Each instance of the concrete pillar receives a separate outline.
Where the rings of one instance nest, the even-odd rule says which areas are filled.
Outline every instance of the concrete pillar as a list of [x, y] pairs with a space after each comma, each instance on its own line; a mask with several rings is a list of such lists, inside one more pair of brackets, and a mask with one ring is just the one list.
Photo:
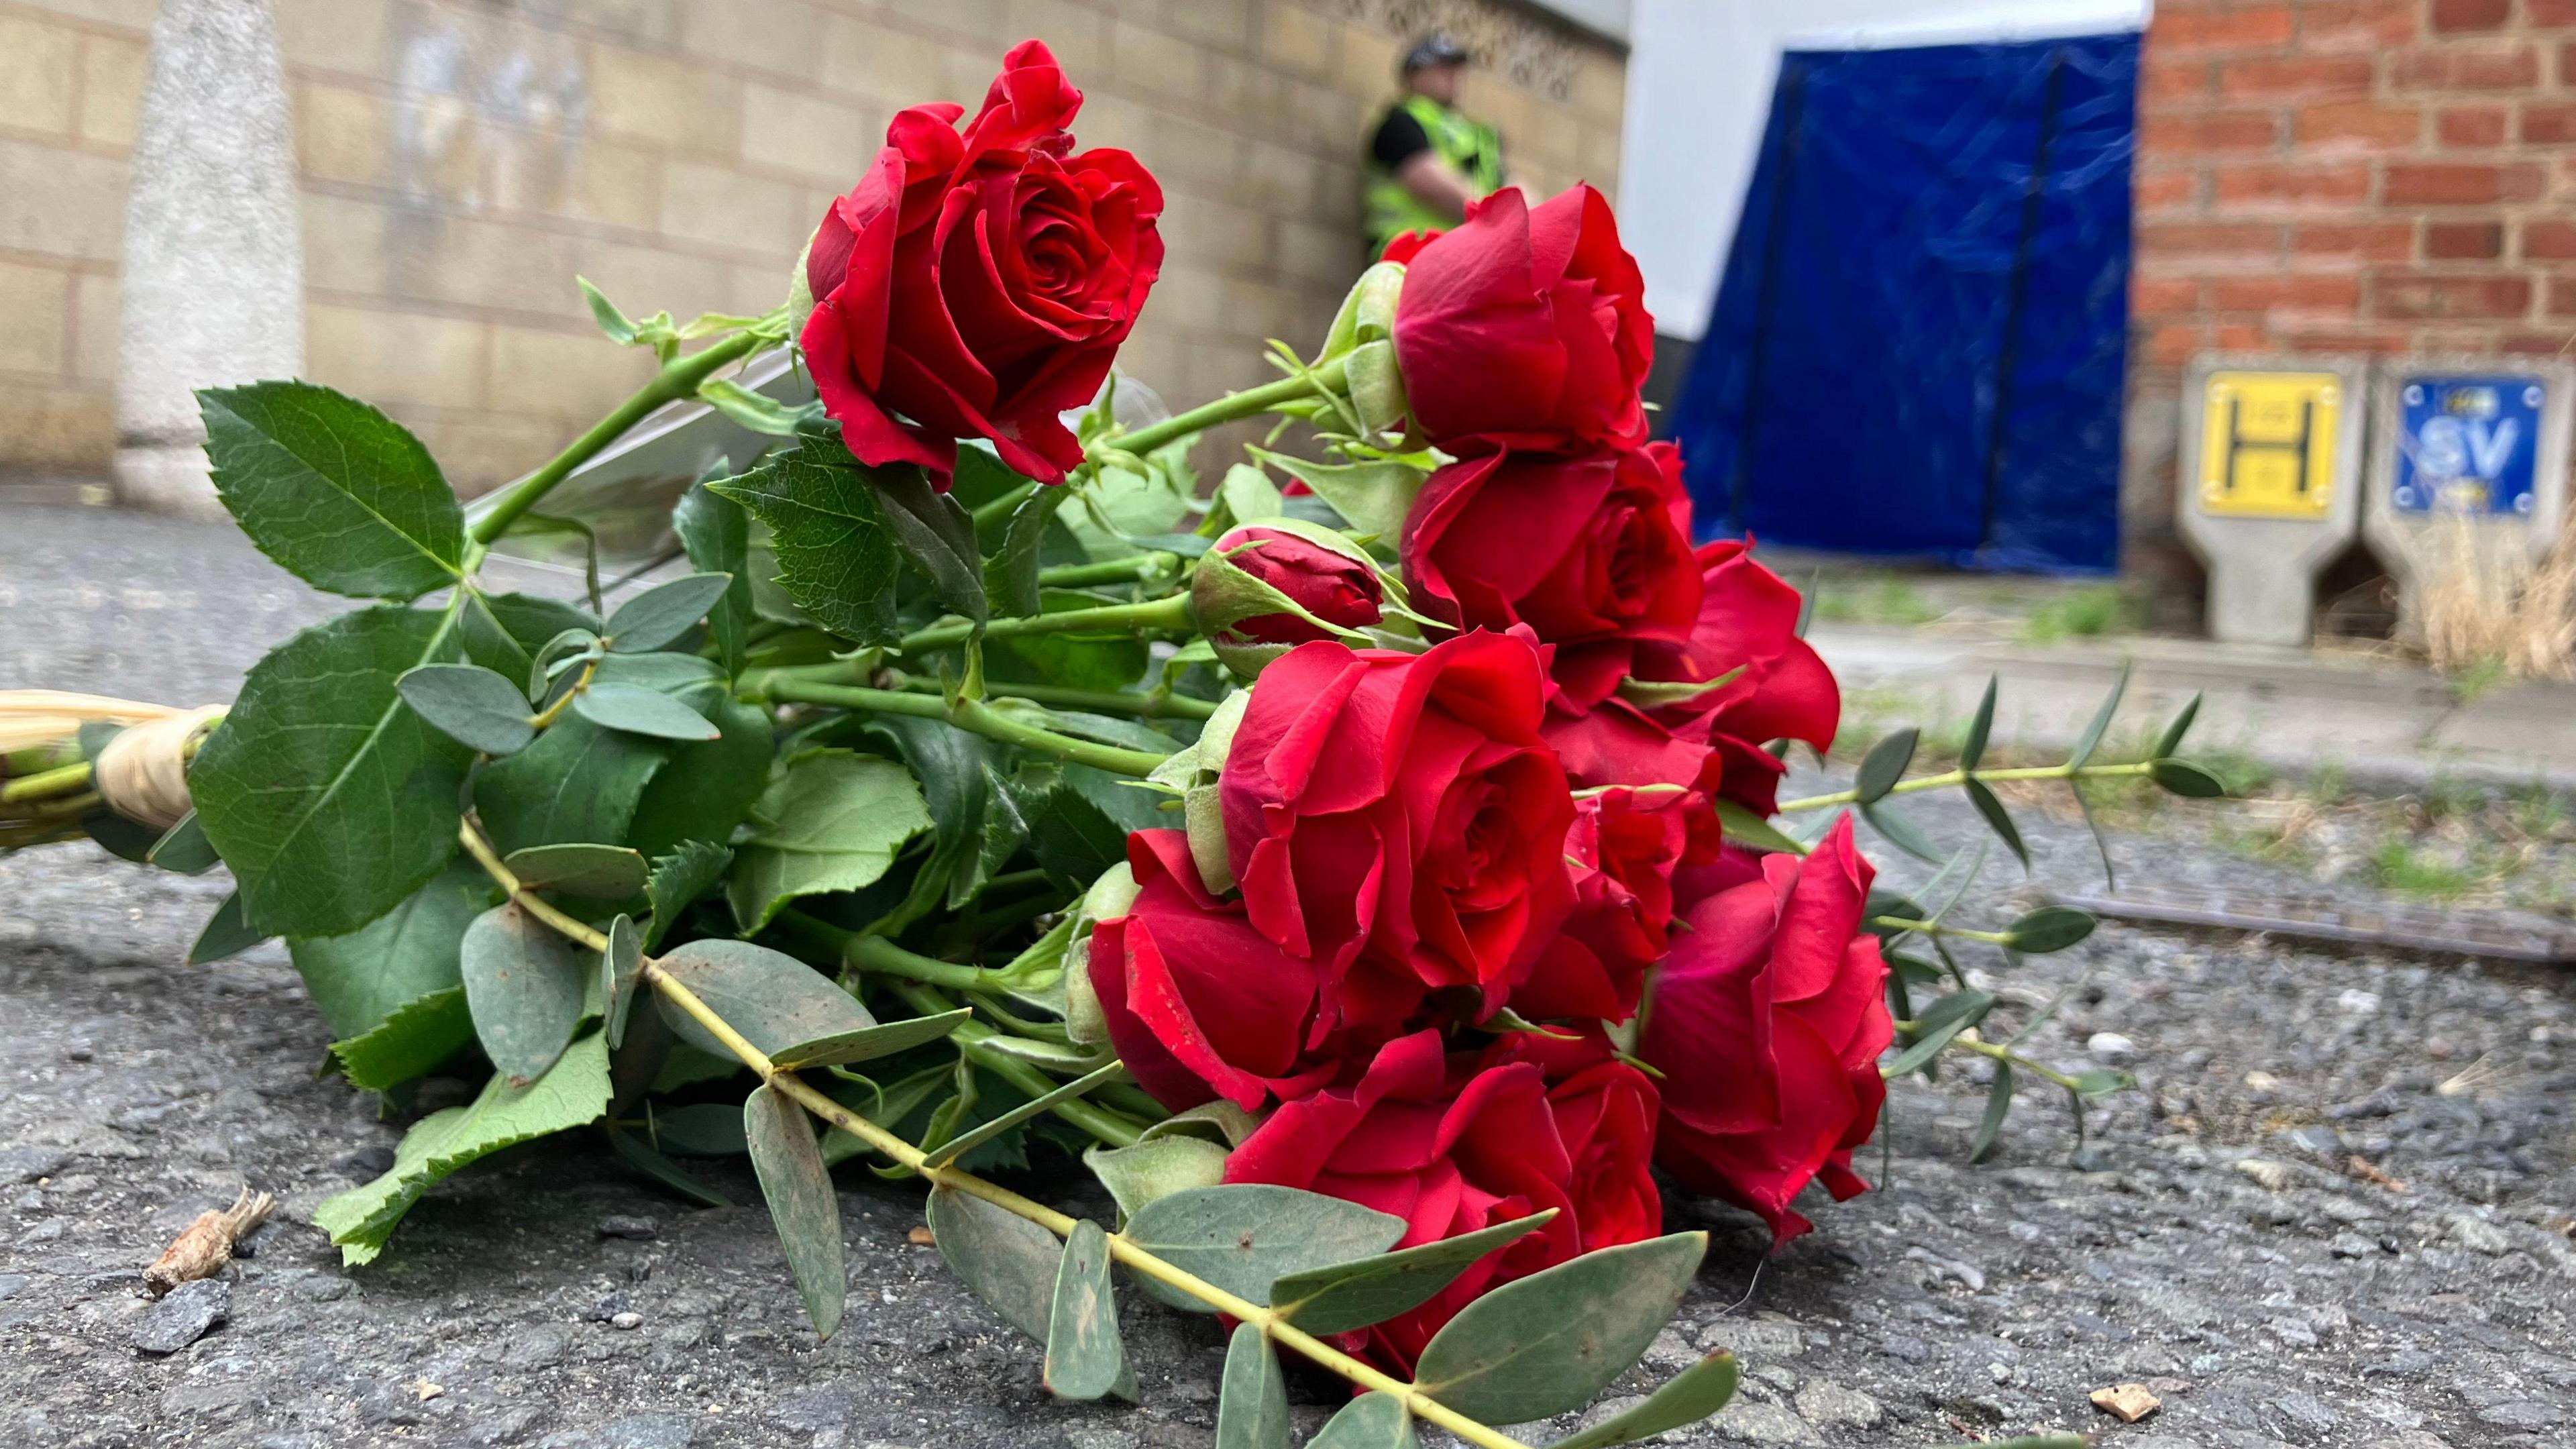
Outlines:
[[202, 452], [203, 429], [193, 388], [292, 377], [303, 367], [303, 307], [300, 237], [289, 107], [274, 27], [267, 0], [166, 0], [153, 31], [148, 74], [131, 166], [124, 244], [116, 413], [119, 438], [114, 467], [117, 495], [128, 506], [223, 518]]
[[2303, 647], [2311, 638], [2315, 575], [2353, 538], [2358, 525], [2366, 366], [2358, 360], [2231, 359], [2203, 356], [2189, 367], [2183, 395], [2177, 518], [2184, 539], [2208, 570], [2206, 613], [2210, 634], [2223, 642]]
[[2504, 606], [2558, 539], [2567, 496], [2571, 441], [2576, 441], [2576, 363], [2528, 358], [2420, 357], [2384, 361], [2374, 388], [2374, 440], [2363, 534], [2398, 584], [2400, 640], [2421, 645], [2427, 632], [2427, 593], [2447, 571], [2463, 575], [2453, 581]]

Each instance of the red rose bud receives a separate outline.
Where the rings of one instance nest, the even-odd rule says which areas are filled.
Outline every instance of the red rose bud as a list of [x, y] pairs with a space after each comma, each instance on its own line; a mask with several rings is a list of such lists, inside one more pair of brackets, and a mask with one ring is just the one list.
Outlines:
[[1656, 1093], [1640, 1072], [1613, 1060], [1598, 1043], [1569, 1043], [1562, 1058], [1444, 1056], [1438, 1032], [1424, 1030], [1386, 1044], [1356, 1082], [1282, 1104], [1227, 1158], [1225, 1181], [1286, 1185], [1335, 1196], [1401, 1217], [1407, 1224], [1398, 1248], [1430, 1243], [1554, 1209], [1556, 1218], [1474, 1263], [1437, 1296], [1411, 1311], [1342, 1340], [1390, 1370], [1405, 1375], [1438, 1328], [1482, 1292], [1594, 1249], [1644, 1239], [1660, 1231], [1660, 1200], [1647, 1170]]
[[1312, 642], [1270, 663], [1234, 735], [1218, 785], [1232, 873], [1253, 927], [1292, 956], [1330, 964], [1326, 1004], [1339, 1020], [1392, 1027], [1415, 1014], [1429, 993], [1454, 988], [1474, 993], [1488, 1011], [1527, 973], [1572, 906], [1572, 887], [1562, 850], [1575, 809], [1560, 766], [1539, 735], [1546, 689], [1539, 650], [1520, 638], [1476, 631], [1414, 654]]
[[1234, 528], [1219, 538], [1193, 571], [1193, 607], [1200, 626], [1228, 668], [1247, 681], [1295, 645], [1338, 637], [1380, 622], [1383, 592], [1374, 566], [1356, 544], [1334, 532], [1296, 520], [1273, 520]]
[[1853, 846], [1851, 820], [1845, 815], [1807, 858], [1773, 853], [1755, 863], [1728, 853], [1739, 882], [1692, 905], [1649, 994], [1639, 1054], [1664, 1074], [1656, 1160], [1687, 1188], [1740, 1203], [1769, 1222], [1776, 1247], [1812, 1226], [1789, 1205], [1809, 1180], [1819, 1178], [1836, 1199], [1850, 1198], [1868, 1187], [1850, 1168], [1852, 1152], [1870, 1139], [1885, 1092], [1876, 1061], [1892, 1040], [1879, 943], [1860, 928], [1873, 871]]
[[920, 464], [943, 481], [953, 468], [956, 439], [987, 437], [1011, 469], [1041, 481], [1058, 482], [1084, 455], [1057, 415], [1094, 398], [1158, 274], [1164, 250], [1156, 228], [1163, 198], [1153, 177], [1127, 152], [1105, 149], [1074, 153], [1067, 127], [1083, 101], [1043, 44], [1030, 40], [1011, 50], [977, 114], [958, 129], [963, 108], [948, 102], [914, 107], [897, 114], [871, 170], [848, 195], [835, 201], [808, 245], [803, 272], [813, 308], [799, 342], [827, 413], [841, 423], [845, 445], [863, 464]]
[[1578, 706], [1604, 699], [1628, 673], [1640, 645], [1661, 644], [1675, 650], [1689, 641], [1702, 608], [1702, 581], [1688, 541], [1689, 507], [1677, 449], [1655, 442], [1642, 448], [1554, 453], [1494, 452], [1451, 463], [1432, 474], [1406, 516], [1401, 545], [1404, 575], [1417, 609], [1457, 626], [1497, 629], [1526, 623], [1543, 642], [1556, 644], [1551, 673]]
[[1496, 446], [1550, 447], [1641, 442], [1647, 430], [1639, 390], [1651, 361], [1653, 333], [1637, 265], [1621, 246], [1609, 202], [1590, 187], [1579, 185], [1531, 209], [1519, 191], [1507, 188], [1472, 206], [1461, 226], [1417, 244], [1400, 241], [1387, 255], [1407, 264], [1393, 335], [1415, 423], [1431, 442], [1454, 456]]

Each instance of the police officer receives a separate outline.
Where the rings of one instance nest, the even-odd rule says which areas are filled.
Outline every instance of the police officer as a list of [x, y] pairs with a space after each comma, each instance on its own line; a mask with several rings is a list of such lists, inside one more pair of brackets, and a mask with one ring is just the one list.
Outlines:
[[1452, 227], [1462, 219], [1466, 205], [1502, 187], [1504, 175], [1499, 135], [1492, 127], [1470, 118], [1454, 108], [1467, 53], [1451, 36], [1436, 32], [1415, 45], [1403, 58], [1401, 73], [1406, 93], [1392, 104], [1373, 134], [1365, 176], [1364, 209], [1372, 256], [1402, 232]]

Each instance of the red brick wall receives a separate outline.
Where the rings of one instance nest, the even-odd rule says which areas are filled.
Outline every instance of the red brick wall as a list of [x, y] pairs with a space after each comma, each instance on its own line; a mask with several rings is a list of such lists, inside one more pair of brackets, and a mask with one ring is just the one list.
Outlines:
[[2132, 572], [2153, 578], [2189, 569], [2172, 543], [2173, 439], [2180, 369], [2196, 351], [2215, 348], [2257, 353], [2559, 352], [2576, 333], [2576, 0], [2157, 0], [2140, 80], [2126, 524]]

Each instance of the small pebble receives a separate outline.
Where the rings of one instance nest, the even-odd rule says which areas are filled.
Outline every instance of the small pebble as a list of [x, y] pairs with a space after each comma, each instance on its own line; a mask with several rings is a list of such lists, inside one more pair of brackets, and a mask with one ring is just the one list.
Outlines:
[[612, 1328], [622, 1331], [630, 1331], [639, 1328], [644, 1321], [641, 1314], [631, 1310], [615, 1313], [609, 1321]]
[[2140, 1051], [2132, 1038], [2118, 1032], [2102, 1031], [2092, 1034], [2086, 1041], [2086, 1052], [2099, 1060], [2116, 1066], [2137, 1060]]
[[604, 1237], [644, 1241], [653, 1240], [657, 1235], [657, 1223], [653, 1218], [637, 1216], [614, 1215], [602, 1218], [596, 1225], [596, 1232]]
[[228, 1316], [233, 1289], [229, 1280], [211, 1277], [179, 1285], [144, 1314], [133, 1330], [129, 1341], [138, 1352], [153, 1356], [165, 1356], [186, 1348]]

